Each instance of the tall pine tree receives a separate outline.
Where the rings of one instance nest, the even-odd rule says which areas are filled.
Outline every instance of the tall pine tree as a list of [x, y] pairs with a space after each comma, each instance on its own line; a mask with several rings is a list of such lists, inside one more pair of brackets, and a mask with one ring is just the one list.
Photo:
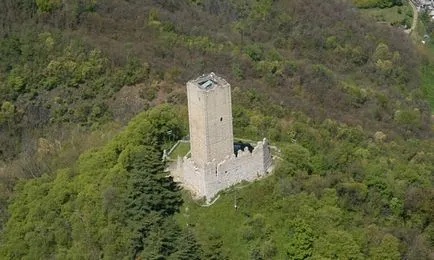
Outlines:
[[128, 190], [126, 201], [126, 217], [134, 235], [131, 240], [131, 253], [134, 258], [141, 254], [146, 254], [141, 257], [152, 259], [159, 259], [170, 254], [175, 251], [176, 243], [176, 238], [179, 233], [179, 227], [175, 228], [170, 228], [174, 225], [168, 225], [168, 218], [179, 210], [182, 201], [178, 186], [168, 174], [165, 170], [165, 165], [162, 161], [159, 153], [153, 146], [135, 146], [126, 148], [122, 157], [124, 168], [129, 172]]

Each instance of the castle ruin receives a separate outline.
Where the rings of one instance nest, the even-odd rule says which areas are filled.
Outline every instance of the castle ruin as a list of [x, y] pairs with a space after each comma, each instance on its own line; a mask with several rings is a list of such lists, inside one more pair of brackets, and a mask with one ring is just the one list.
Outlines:
[[187, 82], [188, 109], [191, 152], [178, 163], [178, 176], [174, 176], [188, 189], [198, 196], [205, 197], [208, 202], [220, 191], [244, 180], [251, 181], [264, 175], [269, 171], [272, 164], [270, 150], [266, 139], [257, 143], [255, 147], [246, 147], [240, 150], [234, 150], [234, 144], [232, 122], [231, 91], [230, 85], [223, 78], [211, 73]]

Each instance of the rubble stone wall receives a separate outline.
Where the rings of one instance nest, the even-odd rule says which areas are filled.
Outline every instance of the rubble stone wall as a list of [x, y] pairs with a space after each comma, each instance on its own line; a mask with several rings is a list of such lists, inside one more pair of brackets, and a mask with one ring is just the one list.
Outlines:
[[242, 181], [252, 181], [266, 175], [271, 166], [271, 156], [268, 144], [266, 140], [259, 142], [251, 153], [246, 148], [245, 151], [239, 151], [237, 156], [233, 155], [218, 163], [214, 160], [206, 164], [204, 168], [198, 167], [196, 165], [191, 158], [184, 158], [183, 167], [183, 173], [182, 182], [199, 197], [206, 197], [207, 201], [210, 201], [218, 192]]

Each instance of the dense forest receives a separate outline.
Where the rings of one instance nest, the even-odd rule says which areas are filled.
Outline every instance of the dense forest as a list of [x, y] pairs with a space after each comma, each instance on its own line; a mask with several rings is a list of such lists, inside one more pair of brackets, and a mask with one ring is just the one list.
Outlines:
[[[0, 0], [0, 35], [0, 258], [13, 259], [434, 259], [434, 144], [429, 92], [432, 58], [399, 29], [377, 23], [361, 13], [349, 1], [293, 0], [182, 0], [143, 1], [133, 0]], [[165, 163], [161, 161], [162, 152], [188, 133], [185, 81], [212, 70], [232, 84], [234, 131], [236, 137], [257, 140], [267, 137], [281, 150], [273, 175], [263, 180], [229, 189], [211, 207], [203, 207], [167, 175]], [[403, 1], [355, 1], [357, 7], [401, 5]], [[234, 200], [240, 206], [234, 211]]]

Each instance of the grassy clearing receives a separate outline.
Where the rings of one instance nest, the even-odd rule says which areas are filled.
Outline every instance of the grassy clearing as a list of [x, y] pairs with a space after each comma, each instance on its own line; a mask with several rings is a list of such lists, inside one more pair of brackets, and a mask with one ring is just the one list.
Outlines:
[[361, 12], [373, 17], [378, 21], [387, 23], [393, 25], [405, 24], [409, 27], [411, 26], [413, 13], [411, 6], [407, 3], [403, 4], [405, 5], [400, 6], [396, 6], [389, 8], [378, 8], [360, 9]]
[[419, 19], [418, 22], [416, 29], [416, 30], [411, 33], [411, 35], [412, 39], [417, 43], [415, 44], [420, 44], [423, 39], [424, 35], [427, 33], [425, 24]]
[[180, 142], [179, 144], [169, 156], [170, 158], [175, 159], [179, 156], [182, 157], [186, 155], [189, 152], [190, 148], [190, 143], [188, 143]]
[[433, 114], [434, 114], [434, 43], [429, 41], [426, 45], [420, 46], [422, 55], [427, 58], [420, 66], [420, 87], [423, 93], [425, 99], [430, 106]]
[[428, 33], [426, 24], [422, 20], [419, 14], [418, 24], [415, 31], [410, 35], [414, 41], [416, 45], [418, 45], [423, 56], [427, 57], [427, 61], [420, 66], [420, 86], [424, 95], [425, 100], [428, 102], [432, 110], [433, 115], [434, 113], [434, 44], [432, 41], [432, 39], [427, 42], [425, 46], [420, 43], [424, 39], [423, 36]]
[[[266, 179], [249, 184], [242, 183], [224, 192], [216, 202], [211, 207], [203, 207], [193, 200], [187, 195], [185, 197], [186, 203], [178, 216], [178, 220], [184, 227], [187, 223], [195, 229], [195, 233], [199, 236], [199, 240], [205, 242], [204, 247], [207, 248], [213, 247], [213, 244], [221, 242], [223, 245], [223, 254], [231, 259], [249, 259], [249, 252], [256, 247], [261, 238], [259, 234], [251, 234], [247, 223], [256, 217], [264, 220], [263, 228], [270, 226], [272, 220], [270, 208], [273, 204], [272, 196], [274, 187], [273, 183], [274, 175]], [[278, 236], [272, 235], [273, 239], [279, 241]], [[236, 201], [238, 208], [233, 207]]]
[[421, 71], [421, 87], [425, 97], [429, 104], [430, 104], [432, 111], [434, 111], [434, 63], [430, 63], [422, 66]]

